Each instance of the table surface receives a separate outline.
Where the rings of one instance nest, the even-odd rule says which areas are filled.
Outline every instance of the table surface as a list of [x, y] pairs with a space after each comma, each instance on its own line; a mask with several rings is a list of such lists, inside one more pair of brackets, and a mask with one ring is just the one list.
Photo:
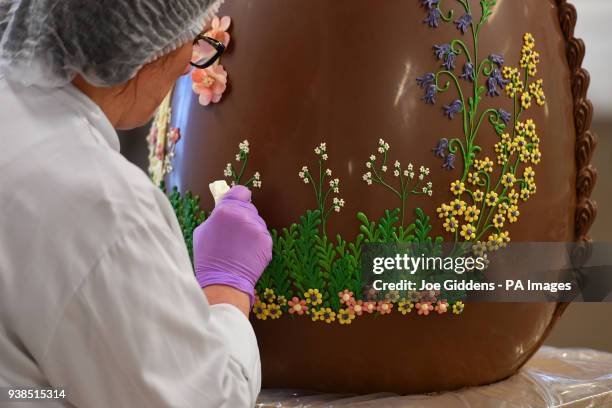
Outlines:
[[372, 394], [359, 396], [328, 394], [318, 394], [310, 392], [283, 390], [262, 390], [257, 407], [262, 408], [273, 407], [277, 408], [300, 407], [325, 407], [430, 408], [536, 408], [561, 407], [565, 408], [592, 407], [612, 407], [612, 354], [583, 349], [562, 349], [543, 347], [526, 365], [518, 374], [505, 381], [486, 386], [469, 388], [453, 392], [425, 395], [403, 396], [387, 393]]

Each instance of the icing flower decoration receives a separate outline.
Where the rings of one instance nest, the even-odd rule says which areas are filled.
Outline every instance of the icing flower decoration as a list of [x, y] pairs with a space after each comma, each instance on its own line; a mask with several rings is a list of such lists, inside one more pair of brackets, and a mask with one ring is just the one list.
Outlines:
[[434, 308], [430, 302], [425, 302], [423, 303], [418, 303], [414, 306], [417, 310], [418, 315], [422, 315], [427, 316], [430, 312], [434, 310]]
[[304, 296], [306, 300], [306, 303], [311, 305], [314, 306], [318, 305], [322, 303], [322, 295], [318, 289], [309, 289], [308, 291], [304, 293]]
[[262, 297], [264, 298], [267, 303], [273, 303], [276, 298], [276, 296], [273, 289], [266, 288]]
[[255, 315], [257, 319], [263, 320], [267, 320], [267, 319], [269, 315], [268, 305], [258, 300], [258, 301], [254, 303], [253, 308], [253, 312]]
[[435, 310], [438, 314], [442, 314], [447, 313], [449, 305], [447, 301], [441, 300], [442, 301], [438, 301], [437, 305], [435, 306]]
[[223, 43], [227, 47], [230, 42], [230, 35], [227, 31], [229, 30], [231, 23], [231, 19], [228, 15], [221, 18], [215, 16], [212, 21], [211, 25], [211, 29], [204, 34], [207, 36], [213, 38]]
[[305, 300], [301, 300], [294, 296], [291, 300], [287, 302], [289, 306], [289, 313], [292, 314], [296, 313], [294, 314], [302, 315], [306, 312], [308, 311], [308, 306], [306, 306], [306, 302]]
[[364, 312], [365, 310], [362, 299], [358, 301], [354, 302], [354, 303], [349, 305], [349, 307], [353, 312], [356, 316], [361, 316]]
[[355, 315], [352, 311], [351, 309], [342, 309], [337, 313], [338, 320], [340, 324], [351, 324], [354, 319], [355, 319]]
[[473, 20], [472, 16], [470, 13], [466, 13], [460, 18], [454, 22], [461, 33], [464, 34], [466, 33]]
[[441, 138], [438, 143], [436, 147], [432, 149], [434, 156], [442, 158], [444, 158], [448, 149], [449, 145], [449, 141], [445, 138]]
[[462, 112], [463, 108], [463, 106], [461, 100], [455, 100], [449, 105], [443, 107], [443, 109], [444, 115], [448, 117], [448, 119], [452, 120], [456, 114]]
[[398, 305], [398, 311], [404, 315], [405, 315], [411, 312], [414, 307], [414, 303], [413, 303], [409, 301], [401, 301]]
[[464, 303], [460, 301], [457, 301], [453, 306], [452, 308], [453, 314], [460, 315], [462, 312], [463, 314], [464, 307]]
[[472, 82], [475, 80], [475, 76], [474, 67], [472, 63], [468, 62], [464, 65], [462, 73], [460, 77], [462, 79]]
[[222, 65], [214, 65], [205, 69], [194, 69], [191, 75], [193, 91], [199, 96], [199, 103], [204, 106], [207, 106], [211, 103], [218, 103], [221, 99], [227, 87], [227, 73]]
[[350, 290], [345, 289], [343, 292], [339, 292], [338, 295], [340, 299], [340, 303], [343, 304], [350, 305], [354, 303], [355, 302], [355, 298], [353, 296], [353, 292], [348, 291]]
[[322, 320], [329, 324], [336, 320], [336, 313], [329, 308], [329, 307], [327, 308], [322, 308], [320, 312], [320, 320]]
[[451, 171], [455, 169], [455, 161], [456, 157], [454, 153], [450, 153], [446, 158], [444, 163], [442, 167], [444, 170]]
[[269, 317], [273, 320], [280, 318], [281, 317], [282, 313], [280, 306], [276, 304], [269, 304], [268, 307], [268, 313]]
[[369, 313], [370, 314], [377, 310], [376, 302], [365, 302], [363, 306], [365, 312]]
[[376, 310], [382, 315], [391, 313], [393, 306], [393, 304], [389, 302], [383, 301], [379, 301]]

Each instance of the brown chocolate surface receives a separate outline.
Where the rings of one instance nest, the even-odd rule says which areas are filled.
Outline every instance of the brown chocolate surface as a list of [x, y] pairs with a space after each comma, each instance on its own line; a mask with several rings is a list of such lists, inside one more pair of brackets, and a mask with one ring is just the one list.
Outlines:
[[[230, 86], [221, 103], [205, 107], [199, 105], [187, 77], [178, 82], [174, 95], [172, 125], [180, 128], [184, 137], [177, 149], [173, 173], [166, 178], [169, 184], [201, 195], [204, 209], [213, 207], [207, 184], [222, 177], [225, 164], [233, 160], [239, 142], [248, 138], [252, 148], [247, 172], [261, 171], [264, 187], [254, 192], [254, 201], [270, 228], [287, 227], [316, 204], [312, 188], [303, 184], [296, 175], [302, 166], [317, 167], [313, 147], [326, 141], [330, 158], [327, 165], [341, 181], [341, 196], [348, 201], [340, 216], [330, 216], [328, 233], [339, 233], [351, 241], [358, 233], [357, 211], [363, 211], [371, 218], [379, 218], [385, 209], [397, 208], [400, 202], [381, 186], [367, 186], [361, 179], [368, 156], [375, 152], [379, 137], [391, 144], [390, 160], [431, 167], [435, 196], [413, 198], [408, 204], [410, 211], [417, 206], [434, 218], [436, 207], [450, 199], [449, 184], [461, 176], [461, 159], [453, 172], [441, 171], [441, 161], [430, 152], [440, 138], [461, 137], [461, 121], [443, 118], [441, 108], [457, 97], [454, 93], [438, 95], [436, 107], [424, 104], [414, 78], [438, 68], [431, 47], [461, 36], [452, 24], [443, 24], [435, 31], [420, 23], [425, 15], [417, 0], [227, 0], [219, 14], [232, 16], [232, 46], [222, 62], [229, 74]], [[310, 322], [307, 318], [254, 322], [260, 345], [265, 387], [292, 387], [351, 392], [392, 391], [404, 393], [442, 390], [497, 381], [512, 374], [536, 351], [565, 305], [545, 304], [469, 304], [463, 316], [406, 317], [395, 314], [373, 318], [358, 318], [349, 327]], [[538, 193], [521, 207], [521, 219], [509, 229], [514, 241], [560, 241], [585, 240], [597, 208], [589, 198], [597, 174], [589, 165], [596, 138], [589, 131], [592, 107], [585, 98], [589, 75], [580, 67], [585, 46], [572, 37], [576, 11], [563, 0], [501, 0], [481, 34], [479, 54], [502, 53], [510, 66], [517, 66], [523, 33], [532, 32], [541, 58], [537, 78], [543, 78], [548, 106], [529, 110], [541, 137], [542, 162], [535, 167]], [[491, 127], [484, 125], [477, 138], [489, 157], [497, 137]], [[485, 98], [481, 106], [512, 110], [510, 98]], [[442, 234], [441, 223], [434, 219], [434, 232]]]

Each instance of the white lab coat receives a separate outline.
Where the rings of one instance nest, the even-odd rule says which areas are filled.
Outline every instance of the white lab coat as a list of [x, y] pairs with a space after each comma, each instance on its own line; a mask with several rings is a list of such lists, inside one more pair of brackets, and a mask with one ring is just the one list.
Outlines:
[[234, 408], [254, 406], [261, 384], [260, 362], [256, 340], [251, 325], [239, 309], [229, 305], [209, 305], [195, 279], [176, 217], [166, 197], [143, 173], [120, 155], [117, 133], [97, 105], [71, 85], [57, 90], [27, 87], [0, 79], [0, 387], [66, 387], [70, 399], [65, 405], [88, 408], [225, 407]]

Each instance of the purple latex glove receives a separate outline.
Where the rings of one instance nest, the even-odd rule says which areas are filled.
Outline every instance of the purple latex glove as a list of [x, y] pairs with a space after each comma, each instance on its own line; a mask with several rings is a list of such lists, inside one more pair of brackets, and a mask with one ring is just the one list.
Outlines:
[[211, 215], [204, 223], [195, 229], [193, 238], [195, 271], [197, 280], [202, 288], [212, 285], [224, 285], [232, 287], [248, 294], [253, 305], [255, 284], [271, 260], [272, 254], [272, 240], [264, 220], [259, 216], [256, 208], [251, 202], [251, 193], [249, 189], [243, 186], [236, 186], [226, 193], [216, 206]]

